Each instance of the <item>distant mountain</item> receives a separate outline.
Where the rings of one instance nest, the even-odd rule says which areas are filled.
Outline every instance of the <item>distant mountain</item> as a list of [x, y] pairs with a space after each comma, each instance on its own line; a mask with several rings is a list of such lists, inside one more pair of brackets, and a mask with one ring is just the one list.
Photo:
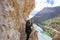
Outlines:
[[36, 14], [32, 19], [33, 20], [35, 21], [33, 22], [39, 22], [47, 20], [55, 17], [59, 15], [60, 15], [60, 6], [56, 7], [46, 7]]

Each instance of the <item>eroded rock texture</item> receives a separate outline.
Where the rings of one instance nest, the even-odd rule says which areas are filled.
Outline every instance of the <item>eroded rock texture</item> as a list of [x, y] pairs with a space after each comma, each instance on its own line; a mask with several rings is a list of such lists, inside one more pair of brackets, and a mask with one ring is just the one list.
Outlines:
[[[34, 0], [0, 0], [0, 40], [22, 40], [22, 39], [25, 40], [24, 38], [21, 39], [22, 35], [23, 32], [24, 34], [24, 27], [25, 29], [24, 24], [25, 23], [24, 18], [26, 19], [27, 18], [29, 14], [32, 10], [34, 7]], [[36, 40], [31, 38], [30, 38], [30, 40]], [[23, 36], [26, 35], [25, 33]]]

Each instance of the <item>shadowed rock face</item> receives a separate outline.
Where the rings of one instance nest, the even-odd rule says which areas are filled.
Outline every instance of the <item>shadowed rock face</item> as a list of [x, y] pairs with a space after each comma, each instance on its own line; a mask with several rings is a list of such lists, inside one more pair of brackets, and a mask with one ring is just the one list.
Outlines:
[[[34, 0], [0, 0], [0, 40], [20, 40], [20, 36], [21, 32], [20, 34], [21, 30], [21, 26], [22, 28], [24, 27], [20, 25], [22, 25], [22, 23], [26, 22], [24, 20], [24, 16], [26, 19], [26, 16], [27, 18], [30, 12], [30, 10], [31, 12], [34, 7]], [[23, 30], [22, 32], [24, 32]], [[20, 31], [20, 32], [19, 33], [19, 31]]]

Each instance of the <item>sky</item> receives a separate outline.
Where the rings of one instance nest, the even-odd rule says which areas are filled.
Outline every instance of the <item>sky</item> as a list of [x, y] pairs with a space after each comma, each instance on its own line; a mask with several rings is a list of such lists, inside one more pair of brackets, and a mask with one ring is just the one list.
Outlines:
[[36, 13], [40, 11], [45, 7], [53, 7], [60, 6], [60, 0], [35, 0], [35, 8], [31, 11], [29, 16], [28, 19], [31, 19], [34, 15], [38, 14]]

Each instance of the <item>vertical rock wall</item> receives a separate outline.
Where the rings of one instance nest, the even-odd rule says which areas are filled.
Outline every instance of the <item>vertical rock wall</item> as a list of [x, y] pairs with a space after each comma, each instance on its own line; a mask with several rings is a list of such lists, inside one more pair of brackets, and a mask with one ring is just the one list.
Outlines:
[[[23, 32], [25, 30], [21, 31], [21, 30], [23, 27], [24, 26], [20, 26], [25, 22], [24, 19], [24, 18], [28, 17], [29, 13], [31, 12], [34, 7], [34, 0], [0, 0], [0, 40], [20, 40], [21, 34], [20, 36], [20, 32]], [[21, 27], [22, 27], [22, 28], [21, 29]]]

